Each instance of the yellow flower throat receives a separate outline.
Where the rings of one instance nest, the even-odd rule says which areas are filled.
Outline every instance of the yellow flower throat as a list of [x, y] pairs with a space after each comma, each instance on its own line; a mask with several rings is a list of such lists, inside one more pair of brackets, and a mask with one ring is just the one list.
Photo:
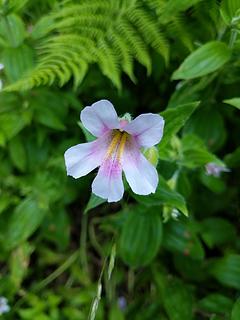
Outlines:
[[113, 137], [111, 142], [107, 150], [106, 158], [108, 158], [112, 156], [115, 152], [115, 150], [117, 154], [116, 155], [118, 160], [120, 160], [124, 150], [129, 134], [125, 132], [122, 132], [118, 130], [114, 130], [113, 133]]

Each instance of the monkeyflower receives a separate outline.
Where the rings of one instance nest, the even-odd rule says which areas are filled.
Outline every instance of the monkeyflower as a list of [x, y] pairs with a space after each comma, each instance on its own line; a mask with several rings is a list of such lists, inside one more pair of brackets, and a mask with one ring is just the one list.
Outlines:
[[8, 304], [8, 300], [4, 297], [0, 297], [0, 315], [1, 315], [10, 311], [10, 308]]
[[82, 123], [89, 132], [96, 137], [95, 141], [76, 145], [68, 149], [64, 154], [67, 174], [75, 178], [79, 178], [86, 175], [97, 167], [100, 167], [96, 176], [92, 184], [92, 192], [96, 195], [110, 202], [114, 202], [118, 201], [123, 197], [124, 189], [122, 174], [123, 171], [127, 181], [131, 188], [136, 194], [143, 195], [147, 195], [155, 192], [158, 184], [158, 174], [156, 169], [144, 156], [141, 152], [141, 148], [149, 148], [159, 143], [163, 134], [164, 120], [160, 115], [156, 114], [148, 113], [140, 115], [133, 120], [125, 118], [118, 118], [117, 114], [112, 104], [106, 100], [101, 100], [89, 106], [85, 107], [82, 111], [80, 117]]
[[216, 177], [220, 177], [220, 174], [223, 172], [229, 172], [230, 170], [226, 167], [213, 162], [209, 162], [211, 163], [207, 163], [205, 167], [206, 171], [206, 174], [209, 175]]

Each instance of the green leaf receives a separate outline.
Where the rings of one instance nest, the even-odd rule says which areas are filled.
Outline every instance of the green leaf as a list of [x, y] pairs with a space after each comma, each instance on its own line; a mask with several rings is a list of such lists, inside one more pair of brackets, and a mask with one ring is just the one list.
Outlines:
[[219, 165], [223, 164], [216, 156], [208, 151], [203, 141], [198, 137], [193, 134], [189, 134], [184, 136], [182, 140], [181, 155], [180, 164], [190, 168], [194, 168], [205, 165], [206, 164], [210, 162], [214, 162], [219, 163]]
[[231, 316], [231, 320], [239, 320], [240, 318], [240, 299], [238, 299], [235, 303], [233, 308], [232, 311]]
[[64, 94], [57, 94], [53, 91], [51, 92], [45, 89], [36, 90], [36, 91], [30, 101], [31, 106], [34, 111], [34, 120], [39, 123], [47, 127], [57, 130], [65, 130], [64, 122], [68, 113], [68, 106]]
[[236, 254], [229, 254], [224, 257], [215, 261], [210, 268], [209, 272], [222, 284], [239, 290], [240, 288], [240, 255]]
[[232, 168], [239, 167], [240, 165], [240, 147], [236, 148], [232, 153], [226, 155], [224, 158], [224, 160], [226, 163], [226, 165]]
[[205, 186], [210, 190], [215, 193], [218, 194], [224, 193], [226, 190], [226, 185], [224, 181], [218, 177], [217, 177], [210, 175], [206, 174], [206, 171], [204, 170], [202, 170], [200, 174], [200, 179], [204, 186]]
[[132, 196], [140, 203], [146, 206], [161, 205], [166, 205], [172, 208], [175, 208], [181, 211], [184, 215], [188, 216], [188, 211], [184, 197], [174, 190], [172, 190], [162, 176], [159, 176], [159, 183], [157, 189], [155, 193], [148, 196], [143, 196], [132, 193]]
[[7, 139], [11, 139], [19, 133], [24, 127], [30, 123], [32, 116], [32, 115], [31, 111], [27, 110], [26, 111], [20, 112], [16, 111], [16, 112], [0, 114], [0, 127], [2, 131]]
[[40, 39], [47, 35], [51, 30], [53, 30], [54, 19], [50, 16], [46, 15], [48, 16], [43, 16], [33, 27], [33, 28], [31, 32], [31, 37], [36, 40], [36, 39]]
[[106, 199], [103, 199], [99, 197], [92, 193], [86, 207], [84, 211], [84, 214], [87, 214], [90, 210], [95, 208], [100, 205], [106, 202]]
[[192, 318], [193, 311], [192, 310], [193, 306], [192, 301], [192, 297], [190, 293], [187, 289], [182, 281], [175, 279], [171, 279], [173, 280], [168, 281], [166, 288], [165, 286], [164, 299], [164, 307], [168, 316], [170, 320], [184, 320], [186, 319], [191, 320]]
[[226, 220], [221, 218], [207, 218], [202, 221], [200, 225], [201, 225], [201, 236], [208, 247], [212, 248], [215, 246], [221, 246], [224, 244], [233, 242], [233, 244], [236, 240], [236, 230], [233, 224]]
[[35, 110], [34, 117], [37, 122], [47, 127], [57, 130], [65, 130], [65, 126], [59, 118], [54, 111], [49, 108], [42, 108], [41, 110], [39, 109]]
[[23, 22], [20, 17], [15, 14], [10, 14], [10, 15], [3, 17], [1, 17], [0, 24], [0, 35], [4, 37], [8, 42], [9, 46], [17, 48], [15, 47], [19, 46], [23, 42], [26, 35], [25, 31], [25, 27]]
[[46, 209], [41, 206], [37, 200], [31, 197], [28, 197], [19, 204], [11, 215], [4, 232], [4, 241], [3, 245], [6, 250], [10, 250], [19, 245], [30, 237], [33, 233], [40, 225], [46, 213]]
[[[226, 140], [227, 132], [225, 128], [224, 119], [220, 112], [219, 112], [210, 106], [206, 106], [208, 107], [199, 108], [194, 114], [188, 122], [184, 128], [184, 134], [195, 134], [199, 136], [204, 141], [206, 145], [210, 150], [215, 151], [221, 148], [224, 144]], [[204, 127], [203, 125], [204, 122]]]
[[227, 99], [223, 101], [225, 103], [235, 107], [238, 109], [240, 109], [240, 98], [236, 97], [235, 98]]
[[11, 254], [10, 261], [10, 276], [12, 283], [16, 286], [14, 287], [19, 288], [27, 272], [29, 263], [29, 259], [31, 254], [33, 250], [33, 248], [29, 243], [25, 242], [14, 250]]
[[109, 314], [109, 320], [123, 320], [125, 319], [123, 313], [119, 308], [117, 305], [115, 305], [111, 307]]
[[168, 109], [160, 113], [160, 115], [164, 118], [165, 122], [163, 137], [159, 145], [159, 150], [161, 156], [161, 150], [165, 148], [169, 143], [172, 138], [184, 125], [191, 115], [195, 110], [199, 104], [199, 102], [193, 102], [181, 105], [180, 105], [174, 108]]
[[157, 253], [159, 249], [161, 243], [162, 237], [162, 224], [158, 207], [145, 208], [139, 206], [134, 208], [134, 210], [128, 213], [124, 222], [121, 233], [119, 246], [120, 254], [125, 263], [126, 263], [132, 267], [137, 267], [144, 266], [148, 264], [153, 260]]
[[7, 48], [3, 51], [2, 58], [5, 70], [7, 77], [10, 82], [13, 82], [19, 79], [24, 75], [33, 67], [34, 63], [34, 53], [32, 48], [24, 44], [16, 48]]
[[26, 152], [25, 147], [22, 140], [20, 136], [18, 135], [9, 141], [9, 149], [10, 157], [12, 161], [16, 168], [17, 168], [21, 171], [25, 171], [26, 170], [27, 162]]
[[177, 70], [173, 73], [172, 78], [173, 80], [182, 79], [186, 80], [204, 76], [219, 69], [229, 60], [231, 56], [231, 52], [225, 43], [217, 41], [212, 41], [205, 44], [189, 55], [183, 62]]
[[202, 283], [206, 280], [208, 275], [206, 274], [205, 267], [205, 260], [197, 260], [187, 255], [186, 256], [187, 251], [184, 252], [186, 253], [178, 253], [173, 255], [174, 266], [179, 274], [185, 279], [196, 282], [197, 283]]
[[162, 272], [157, 272], [159, 271], [154, 270], [154, 276], [160, 295], [162, 303], [163, 301], [163, 306], [168, 316], [168, 320], [187, 320], [185, 319], [191, 320], [193, 315], [193, 298], [189, 290], [185, 284], [180, 279], [176, 278], [169, 277]]
[[203, 260], [204, 256], [204, 250], [202, 245], [195, 232], [194, 227], [189, 224], [178, 221], [169, 221], [165, 226], [164, 231], [163, 246], [168, 250], [174, 253], [180, 253], [193, 259], [198, 260]]
[[228, 297], [218, 293], [213, 293], [206, 296], [198, 302], [198, 308], [207, 312], [215, 313], [219, 314], [220, 313], [225, 313], [229, 314], [229, 313], [231, 310], [233, 303], [233, 301]]

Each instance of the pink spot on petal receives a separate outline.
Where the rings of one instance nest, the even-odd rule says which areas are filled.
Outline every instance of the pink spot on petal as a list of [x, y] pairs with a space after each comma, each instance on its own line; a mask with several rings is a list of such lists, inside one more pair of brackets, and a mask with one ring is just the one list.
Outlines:
[[130, 122], [128, 120], [120, 120], [120, 128], [122, 129]]

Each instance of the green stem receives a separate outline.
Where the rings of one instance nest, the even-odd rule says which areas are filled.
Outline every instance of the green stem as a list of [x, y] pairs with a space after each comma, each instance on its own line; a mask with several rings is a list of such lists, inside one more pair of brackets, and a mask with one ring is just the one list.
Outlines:
[[104, 251], [99, 242], [96, 236], [95, 229], [95, 224], [99, 223], [102, 220], [99, 218], [93, 218], [91, 222], [89, 228], [89, 235], [91, 244], [97, 252], [98, 252], [99, 256], [104, 256]]
[[42, 289], [48, 285], [57, 278], [63, 273], [76, 261], [79, 256], [79, 252], [77, 251], [75, 251], [64, 263], [47, 277], [36, 285], [36, 286], [33, 287], [33, 291], [38, 291]]
[[238, 32], [234, 27], [232, 30], [231, 28], [231, 31], [229, 43], [229, 48], [230, 48], [232, 49], [237, 38]]
[[87, 231], [88, 221], [88, 217], [85, 213], [85, 215], [82, 215], [81, 233], [80, 236], [80, 246], [79, 251], [80, 259], [82, 266], [84, 270], [87, 275], [89, 274], [88, 262], [87, 255]]
[[135, 274], [133, 269], [131, 267], [128, 272], [128, 291], [130, 295], [133, 293], [135, 281]]

